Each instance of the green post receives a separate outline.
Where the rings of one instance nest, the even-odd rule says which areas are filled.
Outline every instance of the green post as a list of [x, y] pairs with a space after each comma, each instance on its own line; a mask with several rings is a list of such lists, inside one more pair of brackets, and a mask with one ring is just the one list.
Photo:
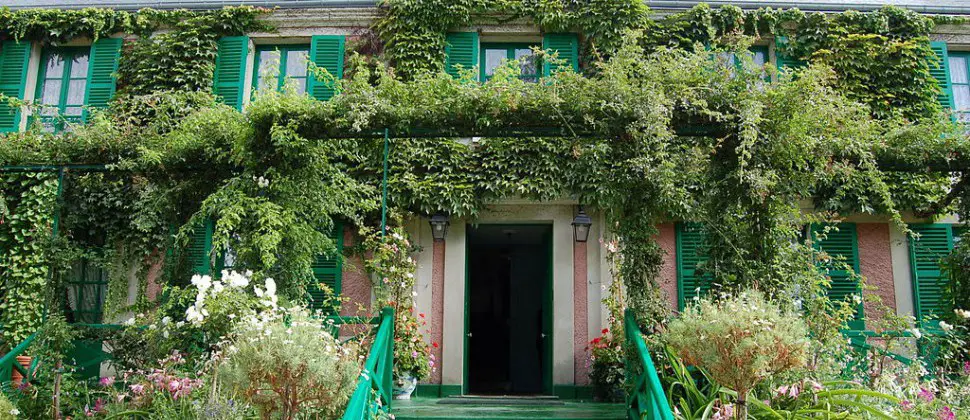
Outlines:
[[391, 307], [386, 307], [382, 309], [382, 319], [390, 319], [390, 336], [387, 342], [387, 347], [382, 368], [383, 372], [383, 379], [382, 388], [386, 394], [385, 399], [389, 410], [393, 399], [393, 394], [392, 390], [393, 384], [394, 341], [394, 329], [395, 325], [394, 318], [394, 309]]
[[385, 127], [384, 134], [383, 170], [382, 187], [382, 204], [381, 227], [381, 237], [384, 238], [386, 229], [387, 207], [387, 199], [388, 191], [387, 193], [389, 150], [389, 130]]

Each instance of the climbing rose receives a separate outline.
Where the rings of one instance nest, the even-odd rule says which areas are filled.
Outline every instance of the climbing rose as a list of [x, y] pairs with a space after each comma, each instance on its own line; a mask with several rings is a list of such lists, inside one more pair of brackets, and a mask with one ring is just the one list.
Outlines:
[[955, 420], [955, 414], [948, 406], [941, 409], [938, 413], [938, 419], [941, 420]]

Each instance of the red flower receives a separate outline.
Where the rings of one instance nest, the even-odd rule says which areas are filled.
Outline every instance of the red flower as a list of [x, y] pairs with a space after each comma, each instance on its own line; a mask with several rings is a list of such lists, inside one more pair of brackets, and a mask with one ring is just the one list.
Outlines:
[[438, 348], [439, 346], [437, 342], [433, 342], [432, 344], [434, 348]]
[[604, 328], [601, 332], [601, 334], [606, 334], [610, 331], [609, 330], [608, 328]]
[[601, 339], [602, 338], [594, 338], [591, 343], [596, 344], [600, 343]]

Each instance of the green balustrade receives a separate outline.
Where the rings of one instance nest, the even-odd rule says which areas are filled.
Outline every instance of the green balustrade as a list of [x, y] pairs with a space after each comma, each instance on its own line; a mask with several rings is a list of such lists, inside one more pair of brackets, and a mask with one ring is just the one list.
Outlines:
[[394, 330], [394, 310], [390, 308], [383, 308], [379, 320], [378, 328], [364, 367], [342, 419], [347, 420], [368, 420], [376, 417], [378, 411], [389, 412], [392, 398], [392, 390]]
[[628, 345], [633, 349], [636, 355], [635, 360], [626, 360], [627, 388], [626, 403], [629, 419], [644, 419], [673, 420], [674, 416], [664, 392], [654, 364], [640, 330], [630, 309], [625, 312], [624, 323], [624, 331]]
[[26, 369], [17, 362], [16, 357], [23, 355], [26, 350], [37, 337], [36, 332], [15, 347], [0, 359], [0, 389], [4, 389], [10, 384], [12, 372], [16, 371], [24, 377], [24, 381], [29, 381], [37, 367], [38, 359], [34, 357], [30, 366]]

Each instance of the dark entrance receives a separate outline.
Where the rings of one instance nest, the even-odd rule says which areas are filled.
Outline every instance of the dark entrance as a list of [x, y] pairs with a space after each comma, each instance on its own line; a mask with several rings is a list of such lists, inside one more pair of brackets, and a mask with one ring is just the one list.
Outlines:
[[468, 232], [466, 305], [466, 393], [509, 395], [547, 394], [551, 393], [551, 282], [552, 278], [551, 259], [552, 225], [468, 225]]

